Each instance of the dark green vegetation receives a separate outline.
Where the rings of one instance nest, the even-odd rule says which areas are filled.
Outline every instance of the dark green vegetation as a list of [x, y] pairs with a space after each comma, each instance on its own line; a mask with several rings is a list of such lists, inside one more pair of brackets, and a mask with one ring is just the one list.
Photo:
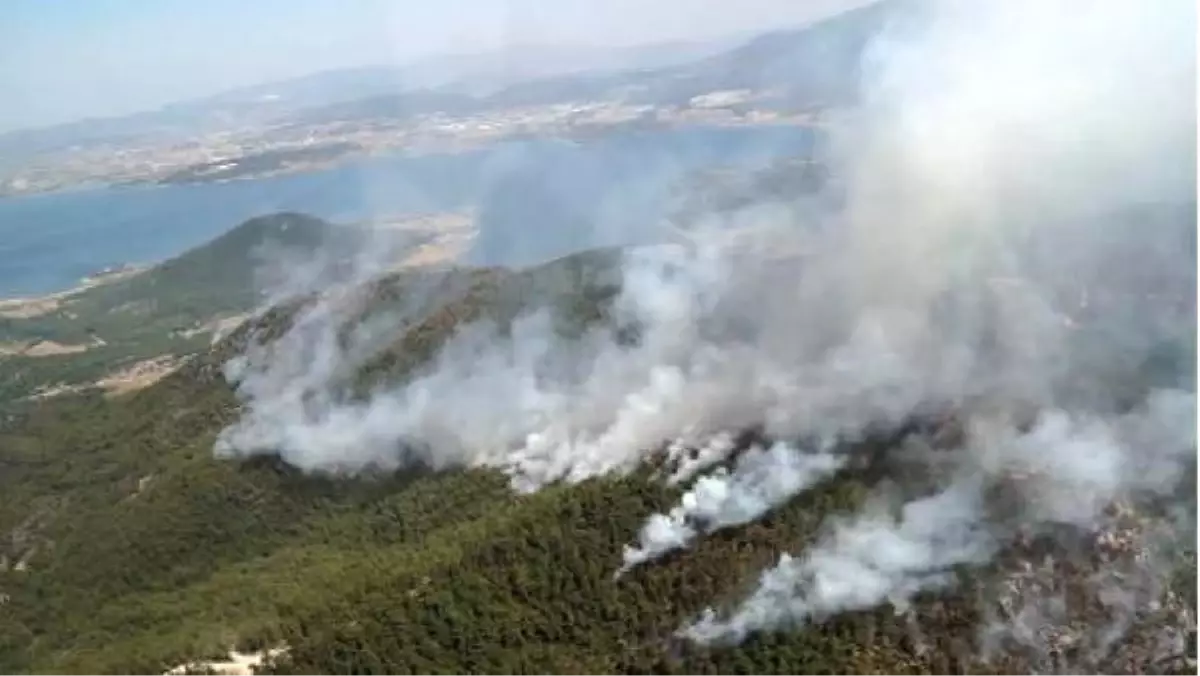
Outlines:
[[[212, 459], [215, 433], [236, 418], [238, 405], [218, 369], [256, 333], [264, 341], [282, 335], [302, 300], [269, 312], [149, 389], [110, 401], [91, 395], [50, 401], [9, 420], [0, 435], [0, 552], [7, 563], [0, 575], [0, 672], [156, 672], [185, 661], [222, 655], [232, 646], [249, 649], [286, 644], [291, 651], [274, 666], [281, 672], [385, 673], [542, 672], [677, 672], [886, 673], [1023, 670], [1022, 661], [980, 665], [972, 648], [988, 579], [977, 575], [956, 595], [921, 600], [911, 618], [888, 609], [850, 614], [802, 631], [756, 637], [740, 647], [702, 650], [677, 643], [673, 631], [715, 600], [738, 599], [781, 551], [799, 551], [828, 516], [855, 509], [881, 477], [881, 468], [869, 464], [795, 500], [759, 523], [704, 539], [695, 548], [613, 581], [623, 545], [631, 541], [648, 513], [670, 507], [677, 493], [643, 475], [595, 480], [516, 497], [498, 473], [481, 471], [405, 472], [352, 480], [306, 476], [270, 458], [228, 463]], [[486, 316], [503, 325], [523, 308], [550, 305], [564, 334], [604, 319], [615, 289], [614, 252], [592, 252], [522, 272], [494, 269], [402, 274], [373, 283], [367, 308], [408, 307], [414, 314], [393, 343], [360, 368], [361, 386], [402, 377], [420, 367], [462, 322]], [[237, 243], [225, 238], [151, 275], [129, 280], [126, 293], [184, 291], [172, 316], [204, 316], [224, 296], [200, 290], [220, 277], [227, 293], [245, 289], [222, 255]], [[227, 237], [258, 241], [244, 227]], [[203, 279], [205, 266], [216, 266], [222, 274]], [[125, 298], [113, 286], [98, 298]], [[414, 294], [429, 302], [412, 308]]]
[[0, 317], [0, 344], [30, 345], [49, 340], [65, 345], [89, 345], [85, 352], [33, 357], [0, 355], [0, 410], [41, 387], [61, 383], [72, 385], [88, 384], [105, 374], [137, 361], [161, 355], [183, 356], [208, 347], [213, 335], [205, 324], [251, 310], [262, 302], [256, 271], [263, 246], [310, 252], [324, 241], [331, 225], [305, 215], [284, 213], [250, 220], [207, 244], [142, 273], [88, 289], [62, 300], [53, 311], [33, 317]]

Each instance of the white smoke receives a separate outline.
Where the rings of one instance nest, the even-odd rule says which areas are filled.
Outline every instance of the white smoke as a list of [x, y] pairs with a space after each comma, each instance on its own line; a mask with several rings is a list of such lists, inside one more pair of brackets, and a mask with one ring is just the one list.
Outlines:
[[959, 485], [939, 494], [903, 505], [899, 518], [894, 518], [882, 507], [849, 521], [835, 522], [829, 535], [799, 560], [785, 553], [776, 567], [762, 574], [757, 590], [728, 618], [720, 621], [710, 609], [700, 621], [682, 631], [686, 637], [700, 642], [739, 641], [754, 631], [821, 620], [839, 612], [867, 609], [889, 600], [902, 611], [907, 600], [918, 592], [949, 585], [952, 566], [987, 561], [993, 546], [986, 532], [979, 528], [981, 509], [978, 491]]
[[[977, 424], [966, 452], [955, 455], [963, 460], [956, 477], [942, 493], [905, 504], [898, 519], [872, 511], [852, 522], [835, 524], [831, 535], [797, 559], [785, 555], [778, 566], [762, 576], [758, 589], [724, 620], [711, 610], [681, 633], [699, 642], [738, 641], [754, 631], [818, 620], [839, 612], [866, 609], [888, 600], [901, 610], [916, 593], [952, 584], [951, 567], [987, 561], [995, 545], [983, 496], [987, 487], [1003, 483], [1016, 491], [1023, 509], [1021, 524], [1028, 529], [1063, 523], [1091, 528], [1101, 523], [1105, 508], [1140, 491], [1155, 491], [1171, 484], [1145, 470], [1152, 467], [1180, 472], [1195, 452], [1195, 397], [1177, 391], [1152, 394], [1146, 409], [1133, 411], [1112, 421], [1073, 417], [1059, 410], [1046, 413], [1028, 432], [1019, 433], [1010, 426]], [[1123, 590], [1115, 582], [1104, 589], [1109, 595]], [[1162, 431], [1171, 430], [1178, 436], [1162, 438]]]
[[691, 480], [698, 473], [726, 459], [736, 448], [735, 435], [726, 431], [715, 434], [697, 449], [692, 449], [680, 439], [673, 440], [667, 447], [668, 461], [676, 464], [676, 469], [667, 480], [669, 484], [674, 485]]
[[[1152, 391], [1141, 411], [1111, 418], [1116, 392], [1104, 389], [1100, 374], [1073, 364], [1077, 326], [1055, 306], [1064, 289], [1049, 280], [1030, 280], [1019, 242], [1047, 236], [1076, 248], [1059, 259], [1084, 284], [1098, 275], [1084, 264], [1115, 234], [1097, 222], [1090, 231], [1065, 227], [1063, 219], [1102, 213], [1104, 207], [1191, 193], [1194, 123], [1189, 8], [1165, 4], [1148, 11], [1127, 3], [1011, 3], [939, 5], [918, 39], [885, 45], [878, 96], [864, 115], [880, 117], [852, 147], [851, 179], [846, 250], [832, 260], [854, 271], [845, 286], [857, 311], [880, 303], [927, 310], [950, 288], [974, 284], [980, 276], [1025, 278], [1005, 291], [996, 315], [1001, 359], [979, 369], [980, 351], [968, 352], [973, 377], [924, 394], [954, 393], [1045, 410], [1031, 431], [1019, 434], [1010, 415], [970, 417], [970, 444], [959, 452], [964, 472], [942, 495], [908, 504], [899, 523], [871, 516], [841, 527], [798, 560], [787, 557], [762, 579], [758, 589], [724, 620], [712, 610], [682, 633], [696, 641], [739, 640], [753, 631], [816, 620], [837, 612], [866, 608], [887, 600], [901, 605], [918, 592], [948, 583], [947, 568], [986, 560], [989, 520], [977, 502], [980, 486], [1016, 480], [1022, 497], [1022, 524], [1032, 529], [1062, 523], [1096, 530], [1103, 509], [1118, 499], [1170, 491], [1195, 455], [1195, 397], [1193, 391]], [[1102, 347], [1114, 361], [1127, 358], [1156, 328], [1125, 325], [1120, 338]], [[1195, 260], [1174, 260], [1177, 298], [1187, 299]], [[943, 355], [964, 326], [951, 333], [916, 331]], [[937, 369], [924, 371], [905, 391], [916, 394]], [[1116, 289], [1150, 306], [1155, 301], [1130, 287]], [[1130, 267], [1154, 265], [1150, 260], [1129, 259]], [[911, 366], [913, 350], [898, 361]]]
[[[1131, 209], [1195, 201], [1194, 11], [1188, 2], [1043, 1], [921, 3], [919, 18], [880, 36], [866, 65], [866, 98], [861, 108], [835, 117], [833, 166], [845, 206], [831, 225], [760, 221], [773, 211], [747, 212], [736, 225], [757, 226], [754, 252], [733, 240], [697, 236], [690, 246], [655, 246], [626, 254], [613, 322], [638, 329], [632, 344], [602, 326], [565, 342], [545, 309], [525, 313], [505, 334], [482, 322], [462, 328], [413, 378], [360, 400], [343, 395], [338, 386], [374, 343], [336, 338], [350, 315], [338, 299], [321, 299], [276, 345], [252, 349], [228, 375], [247, 404], [242, 418], [217, 440], [221, 456], [273, 453], [308, 471], [348, 471], [421, 462], [436, 468], [483, 466], [503, 468], [519, 490], [632, 470], [667, 443], [704, 450], [680, 464], [672, 480], [681, 482], [728, 458], [734, 449], [722, 432], [757, 427], [782, 444], [748, 453], [732, 472], [701, 477], [671, 514], [653, 516], [626, 555], [626, 567], [685, 546], [703, 530], [751, 522], [838, 468], [838, 457], [803, 453], [789, 443], [815, 439], [847, 444], [927, 414], [951, 410], [963, 421], [967, 439], [945, 456], [951, 472], [932, 495], [908, 501], [898, 519], [877, 511], [835, 523], [825, 539], [763, 575], [759, 589], [725, 617], [714, 611], [683, 633], [696, 640], [737, 640], [751, 633], [889, 602], [901, 605], [916, 593], [951, 584], [955, 567], [984, 563], [1016, 521], [1038, 532], [1058, 523], [1093, 530], [1113, 500], [1171, 495], [1195, 456], [1195, 396], [1193, 375], [1173, 362], [1165, 384], [1143, 372], [1163, 347], [1190, 353], [1195, 340], [1195, 257], [1183, 223], [1153, 221]], [[1023, 498], [999, 514], [983, 495], [998, 486]]]
[[778, 442], [767, 449], [752, 447], [738, 461], [732, 473], [722, 469], [700, 478], [692, 488], [682, 496], [679, 506], [666, 515], [657, 514], [650, 517], [640, 534], [638, 547], [625, 547], [622, 572], [657, 558], [670, 551], [685, 547], [702, 532], [712, 532], [753, 522], [815, 483], [833, 474], [845, 464], [846, 457], [823, 451], [806, 453], [786, 443]]

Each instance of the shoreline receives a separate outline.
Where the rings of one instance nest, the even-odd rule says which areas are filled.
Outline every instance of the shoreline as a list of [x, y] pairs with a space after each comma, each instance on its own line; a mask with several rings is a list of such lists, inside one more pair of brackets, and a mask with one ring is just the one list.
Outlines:
[[34, 295], [10, 296], [0, 296], [0, 318], [11, 319], [30, 319], [56, 311], [65, 300], [92, 289], [136, 276], [153, 267], [149, 264], [123, 264], [87, 275], [79, 279], [75, 285], [63, 290]]
[[[611, 134], [635, 132], [667, 132], [694, 129], [768, 128], [791, 127], [817, 129], [824, 125], [809, 114], [794, 114], [760, 119], [706, 120], [677, 119], [649, 124], [633, 122], [548, 130], [540, 134], [528, 135], [522, 132], [505, 135], [457, 138], [423, 138], [405, 146], [363, 147], [345, 152], [334, 158], [297, 162], [267, 169], [209, 177], [201, 175], [185, 179], [173, 178], [173, 174], [132, 178], [95, 179], [57, 185], [50, 188], [0, 192], [0, 200], [18, 199], [110, 188], [148, 188], [218, 184], [239, 181], [250, 181], [325, 171], [338, 168], [354, 162], [383, 157], [418, 157], [432, 155], [453, 155], [482, 150], [495, 145], [516, 141], [556, 139], [580, 143]], [[276, 151], [268, 150], [234, 158], [239, 162]], [[192, 170], [204, 165], [200, 163], [177, 167], [175, 173]]]

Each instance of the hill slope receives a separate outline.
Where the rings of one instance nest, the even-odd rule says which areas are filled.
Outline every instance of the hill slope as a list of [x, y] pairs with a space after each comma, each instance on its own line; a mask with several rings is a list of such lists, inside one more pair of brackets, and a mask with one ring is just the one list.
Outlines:
[[[974, 647], [995, 584], [1013, 584], [1025, 547], [1062, 562], [1039, 574], [1082, 580], [1091, 568], [1062, 568], [1087, 561], [1052, 538], [1016, 546], [988, 567], [965, 573], [956, 592], [920, 596], [903, 614], [886, 608], [850, 612], [800, 631], [757, 636], [739, 645], [701, 649], [679, 640], [675, 632], [715, 600], [739, 598], [757, 571], [786, 551], [801, 551], [820, 538], [829, 517], [852, 514], [883, 484], [917, 491], [925, 479], [905, 476], [902, 457], [885, 453], [910, 433], [946, 435], [945, 426], [885, 431], [856, 443], [861, 463], [744, 528], [711, 535], [686, 553], [614, 579], [624, 544], [635, 540], [645, 516], [676, 503], [682, 488], [649, 479], [654, 463], [634, 472], [514, 496], [503, 473], [485, 469], [432, 472], [418, 467], [370, 472], [355, 478], [303, 474], [274, 457], [218, 461], [211, 451], [218, 432], [239, 418], [239, 403], [221, 376], [221, 367], [251, 342], [279, 340], [298, 319], [304, 299], [268, 312], [161, 382], [128, 398], [51, 401], [0, 432], [0, 532], [9, 534], [2, 547], [0, 667], [6, 671], [153, 672], [237, 648], [288, 647], [273, 668], [283, 672], [375, 673], [432, 672], [911, 673], [1048, 669], [1085, 656], [1025, 654], [1017, 647], [986, 663]], [[486, 316], [505, 326], [527, 309], [550, 306], [563, 336], [612, 321], [612, 303], [620, 287], [617, 252], [592, 252], [520, 272], [497, 269], [402, 273], [369, 284], [361, 321], [405, 304], [414, 293], [428, 299], [387, 343], [357, 368], [361, 394], [378, 384], [413, 378], [462, 326]], [[1189, 555], [1179, 560], [1178, 586], [1159, 611], [1141, 617], [1107, 664], [1117, 670], [1183, 671], [1182, 658], [1161, 659], [1155, 642], [1194, 598], [1194, 565]], [[188, 280], [192, 265], [180, 263], [158, 279]], [[209, 254], [248, 234], [236, 232]], [[742, 449], [757, 438], [751, 432], [738, 442]]]
[[1088, 21], [1035, 4], [987, 3], [936, 22], [928, 44], [895, 66], [920, 85], [884, 93], [844, 129], [853, 151], [818, 198], [786, 199], [792, 188], [826, 181], [803, 166], [780, 166], [764, 175], [767, 198], [721, 175], [701, 177], [705, 198], [670, 213], [679, 243], [581, 253], [532, 267], [389, 271], [368, 241], [330, 281], [288, 256], [271, 307], [155, 385], [125, 398], [57, 398], [7, 415], [0, 430], [0, 668], [15, 671], [154, 671], [239, 650], [273, 649], [276, 672], [781, 672], [1183, 673], [1196, 671], [1196, 212], [1190, 104], [1179, 95], [1194, 68], [1179, 19], [1150, 11], [1131, 23], [1126, 4], [1094, 5]]
[[61, 383], [69, 386], [89, 383], [117, 368], [162, 355], [187, 355], [208, 346], [214, 334], [263, 302], [262, 280], [258, 278], [264, 255], [278, 256], [284, 250], [306, 258], [326, 242], [332, 225], [302, 214], [285, 213], [251, 219], [209, 243], [149, 269], [120, 275], [116, 280], [46, 299], [33, 313], [0, 315], [0, 346], [9, 346], [8, 354], [0, 350], [0, 406], [33, 393], [40, 387]]

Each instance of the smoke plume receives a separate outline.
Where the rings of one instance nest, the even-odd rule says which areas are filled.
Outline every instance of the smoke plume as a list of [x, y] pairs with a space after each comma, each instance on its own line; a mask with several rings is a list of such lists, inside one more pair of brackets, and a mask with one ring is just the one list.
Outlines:
[[681, 498], [680, 505], [666, 515], [658, 514], [651, 516], [639, 536], [640, 547], [626, 547], [624, 554], [624, 565], [620, 572], [659, 557], [670, 551], [685, 547], [701, 532], [709, 532], [751, 523], [813, 484], [837, 471], [845, 462], [845, 458], [828, 452], [805, 453], [785, 443], [776, 443], [768, 449], [752, 448], [739, 459], [733, 473], [722, 469], [703, 477]]
[[823, 619], [840, 612], [869, 608], [887, 600], [901, 606], [915, 593], [948, 585], [953, 579], [949, 572], [954, 565], [986, 561], [993, 546], [980, 524], [979, 493], [959, 485], [937, 495], [905, 504], [899, 519], [893, 519], [882, 509], [862, 515], [851, 521], [834, 524], [830, 535], [799, 561], [785, 553], [776, 567], [762, 574], [757, 590], [726, 620], [718, 621], [711, 610], [698, 622], [684, 630], [686, 637], [706, 643], [722, 640], [739, 641], [753, 631]]
[[[436, 468], [487, 466], [508, 472], [518, 490], [633, 470], [666, 444], [702, 450], [680, 462], [672, 481], [682, 483], [731, 457], [729, 431], [756, 427], [777, 444], [753, 450], [695, 482], [670, 514], [652, 516], [624, 559], [626, 568], [686, 545], [701, 533], [751, 522], [838, 469], [846, 458], [830, 449], [949, 410], [965, 430], [956, 444], [913, 456], [929, 464], [932, 487], [904, 496], [895, 516], [882, 496], [865, 514], [835, 519], [812, 547], [782, 560], [736, 608], [710, 611], [680, 633], [699, 642], [740, 640], [751, 633], [810, 622], [947, 587], [960, 567], [984, 565], [1019, 533], [1052, 534], [1059, 525], [1096, 535], [1113, 525], [1105, 511], [1118, 502], [1174, 501], [1195, 460], [1195, 116], [1194, 11], [1188, 2], [913, 2], [873, 43], [864, 60], [862, 105], [833, 115], [831, 170], [841, 210], [820, 222], [787, 220], [782, 209], [749, 209], [722, 218], [722, 237], [697, 228], [689, 242], [626, 251], [610, 323], [564, 340], [548, 310], [532, 308], [503, 332], [483, 321], [461, 328], [413, 378], [360, 399], [339, 393], [338, 379], [362, 362], [373, 340], [340, 338], [350, 314], [334, 296], [316, 301], [276, 345], [252, 349], [227, 373], [247, 404], [242, 419], [220, 435], [216, 450], [223, 457], [271, 452], [308, 471], [352, 471], [420, 462]], [[1145, 599], [1112, 579], [1095, 583], [1109, 597]], [[1138, 569], [1160, 581], [1169, 571], [1149, 556]], [[613, 326], [636, 327], [636, 340], [622, 340]]]

